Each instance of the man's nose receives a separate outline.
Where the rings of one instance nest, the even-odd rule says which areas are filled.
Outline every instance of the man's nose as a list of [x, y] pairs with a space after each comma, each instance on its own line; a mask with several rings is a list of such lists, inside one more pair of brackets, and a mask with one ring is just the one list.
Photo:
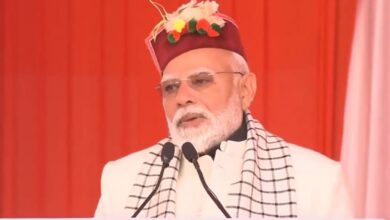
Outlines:
[[189, 86], [187, 82], [183, 82], [179, 88], [175, 97], [176, 101], [178, 107], [182, 107], [190, 104], [194, 104], [196, 101], [196, 91], [192, 88]]

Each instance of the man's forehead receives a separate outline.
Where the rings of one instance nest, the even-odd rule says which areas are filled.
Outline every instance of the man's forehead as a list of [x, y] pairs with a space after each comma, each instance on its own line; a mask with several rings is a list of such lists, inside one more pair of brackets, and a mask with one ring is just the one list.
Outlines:
[[189, 71], [190, 72], [196, 72], [202, 69], [212, 71], [228, 71], [231, 66], [234, 52], [223, 49], [217, 48], [198, 48], [200, 49], [191, 50], [179, 55], [175, 58], [170, 61], [162, 73], [162, 77], [173, 75], [174, 76], [190, 75]]

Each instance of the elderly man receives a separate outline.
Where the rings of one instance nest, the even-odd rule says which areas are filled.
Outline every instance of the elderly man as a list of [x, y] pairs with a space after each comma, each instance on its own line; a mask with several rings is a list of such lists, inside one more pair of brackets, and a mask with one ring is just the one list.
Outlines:
[[[343, 183], [339, 164], [315, 152], [286, 142], [282, 139], [266, 131], [258, 121], [251, 115], [249, 108], [256, 92], [256, 76], [249, 70], [237, 27], [233, 21], [217, 11], [219, 5], [212, 1], [199, 2], [191, 1], [173, 13], [164, 15], [163, 26], [156, 27], [147, 41], [153, 59], [162, 76], [159, 88], [162, 94], [163, 105], [171, 137], [162, 140], [155, 145], [107, 164], [102, 175], [102, 194], [95, 215], [97, 217], [131, 217], [139, 209], [139, 217], [224, 217], [222, 213], [203, 188], [193, 164], [182, 156], [181, 146], [186, 142], [192, 142], [200, 156], [198, 162], [207, 183], [228, 214], [233, 217], [350, 217], [346, 190]], [[163, 166], [160, 157], [163, 145], [171, 141], [175, 146], [174, 156], [162, 177], [161, 185], [156, 186], [160, 171]], [[144, 207], [139, 207], [156, 187], [158, 191]]]

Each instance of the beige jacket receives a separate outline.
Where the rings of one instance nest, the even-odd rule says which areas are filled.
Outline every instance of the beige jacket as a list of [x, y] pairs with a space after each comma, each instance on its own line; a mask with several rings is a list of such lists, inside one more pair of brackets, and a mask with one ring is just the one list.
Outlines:
[[[334, 217], [341, 217], [343, 218], [352, 217], [352, 213], [349, 202], [349, 197], [348, 192], [343, 180], [340, 164], [316, 152], [293, 144], [289, 144], [292, 160], [294, 173], [298, 212], [298, 217], [303, 218], [323, 217], [327, 218]], [[101, 182], [101, 196], [95, 213], [95, 217], [104, 218], [121, 217], [129, 217], [129, 211], [124, 209], [131, 187], [135, 180], [143, 159], [149, 150], [158, 146], [156, 145], [108, 163], [104, 166]], [[201, 185], [197, 175], [191, 164], [187, 161], [182, 161], [179, 173], [177, 188], [176, 213], [176, 217], [208, 217], [224, 217], [221, 213], [208, 197]], [[221, 144], [221, 150], [217, 151], [214, 161], [208, 156], [204, 156], [199, 159], [199, 162], [205, 177], [208, 184], [223, 204], [226, 198], [228, 185], [230, 180], [236, 179], [240, 172], [239, 166], [242, 162], [237, 155], [241, 154], [244, 147], [245, 141], [241, 142], [228, 141]]]

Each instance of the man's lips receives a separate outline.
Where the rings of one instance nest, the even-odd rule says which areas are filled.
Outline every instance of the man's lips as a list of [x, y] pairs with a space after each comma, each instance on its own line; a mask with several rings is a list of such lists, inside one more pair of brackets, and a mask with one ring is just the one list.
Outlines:
[[186, 125], [197, 124], [199, 123], [195, 123], [200, 120], [198, 119], [205, 119], [205, 116], [201, 114], [189, 113], [191, 114], [187, 114], [182, 117], [177, 124], [178, 127], [182, 126], [186, 127]]

